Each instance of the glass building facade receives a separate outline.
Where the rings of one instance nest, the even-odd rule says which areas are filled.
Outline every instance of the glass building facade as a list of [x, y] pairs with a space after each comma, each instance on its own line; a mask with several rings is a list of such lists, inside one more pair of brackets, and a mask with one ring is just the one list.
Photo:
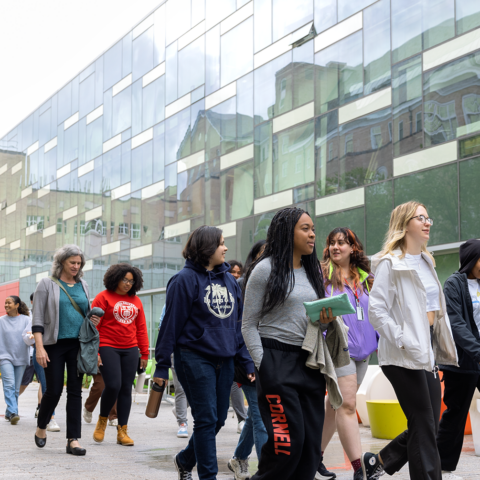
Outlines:
[[86, 253], [85, 277], [94, 295], [103, 289], [102, 277], [109, 265], [124, 260], [142, 269], [145, 281], [143, 296], [153, 346], [168, 280], [184, 266], [181, 252], [189, 233], [202, 224], [221, 226], [229, 248], [228, 259], [244, 260], [254, 241], [265, 237], [272, 217], [279, 208], [296, 204], [309, 211], [316, 222], [319, 253], [328, 232], [336, 226], [350, 226], [361, 238], [369, 255], [380, 250], [393, 206], [413, 198], [425, 203], [435, 223], [430, 242], [442, 281], [456, 269], [459, 242], [480, 235], [480, 35], [480, 2], [467, 0], [239, 0], [168, 0], [159, 7], [0, 140], [0, 295], [17, 290], [25, 300], [49, 271], [54, 250], [65, 243], [77, 243]]

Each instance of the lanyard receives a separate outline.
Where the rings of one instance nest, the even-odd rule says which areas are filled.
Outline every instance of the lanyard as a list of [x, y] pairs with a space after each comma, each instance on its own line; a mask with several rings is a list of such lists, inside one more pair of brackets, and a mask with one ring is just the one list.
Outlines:
[[353, 289], [352, 287], [346, 279], [344, 279], [345, 284], [349, 286], [349, 287], [352, 291], [354, 294], [356, 301], [357, 307], [359, 304], [359, 298], [357, 290], [357, 287], [355, 281], [353, 283]]

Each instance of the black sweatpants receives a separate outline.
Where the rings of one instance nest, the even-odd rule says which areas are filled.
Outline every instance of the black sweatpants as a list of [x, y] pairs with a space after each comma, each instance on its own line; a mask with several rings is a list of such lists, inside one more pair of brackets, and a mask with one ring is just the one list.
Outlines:
[[471, 402], [476, 388], [480, 389], [480, 376], [476, 374], [469, 374], [450, 371], [443, 371], [444, 391], [444, 402], [447, 407], [442, 416], [439, 427], [437, 438], [437, 444], [441, 460], [442, 470], [453, 471], [456, 469], [461, 454], [464, 438], [464, 431]]
[[45, 345], [44, 347], [50, 360], [44, 370], [46, 382], [46, 391], [42, 398], [40, 409], [38, 414], [37, 425], [39, 429], [45, 429], [51, 418], [58, 404], [63, 390], [65, 366], [66, 364], [67, 376], [66, 388], [67, 390], [66, 413], [66, 438], [81, 438], [82, 390], [82, 383], [83, 375], [78, 376], [77, 369], [77, 357], [80, 346], [79, 339], [60, 339], [53, 345]]
[[324, 417], [325, 380], [323, 375], [317, 370], [310, 369], [304, 365], [309, 354], [298, 346], [289, 345], [270, 339], [262, 339], [264, 354], [260, 369], [256, 374], [256, 380], [259, 409], [269, 438], [262, 448], [258, 471], [250, 480], [309, 480], [314, 478], [321, 456], [321, 439]]
[[408, 461], [411, 480], [442, 480], [441, 466], [439, 453], [437, 448], [436, 439], [441, 408], [441, 389], [439, 376], [424, 370], [412, 370], [396, 366], [381, 366], [382, 370], [393, 386], [401, 407], [406, 416], [408, 429], [399, 435], [381, 450], [380, 454], [386, 473], [392, 475], [401, 469]]
[[127, 425], [131, 407], [131, 401], [132, 387], [138, 365], [139, 357], [139, 351], [138, 347], [134, 347], [127, 349], [120, 349], [104, 346], [99, 349], [100, 356], [103, 364], [100, 369], [105, 385], [101, 398], [100, 415], [104, 417], [108, 416], [116, 401], [117, 401], [117, 412], [119, 425], [123, 426]]

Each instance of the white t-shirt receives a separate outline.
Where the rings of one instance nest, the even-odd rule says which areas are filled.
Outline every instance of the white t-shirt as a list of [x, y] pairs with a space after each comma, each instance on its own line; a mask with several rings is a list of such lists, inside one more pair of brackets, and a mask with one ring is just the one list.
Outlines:
[[469, 292], [471, 296], [474, 316], [475, 323], [480, 331], [480, 287], [478, 279], [468, 279]]
[[427, 312], [436, 311], [440, 310], [439, 296], [440, 294], [438, 283], [426, 260], [422, 258], [422, 254], [416, 255], [405, 254], [405, 258], [407, 263], [410, 268], [416, 270], [426, 291]]

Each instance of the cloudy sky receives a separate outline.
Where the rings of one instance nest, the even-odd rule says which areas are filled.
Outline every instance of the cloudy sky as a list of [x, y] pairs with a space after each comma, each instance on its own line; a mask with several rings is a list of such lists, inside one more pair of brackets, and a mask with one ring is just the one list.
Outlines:
[[71, 79], [125, 34], [137, 23], [164, 1], [161, 0], [0, 0], [0, 139]]

